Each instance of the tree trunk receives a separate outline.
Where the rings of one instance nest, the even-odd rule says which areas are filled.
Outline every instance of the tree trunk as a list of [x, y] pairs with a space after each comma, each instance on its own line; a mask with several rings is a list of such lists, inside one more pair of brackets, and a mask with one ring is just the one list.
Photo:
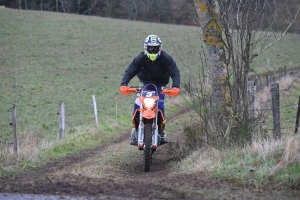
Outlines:
[[230, 91], [228, 81], [228, 73], [225, 54], [224, 46], [224, 42], [222, 38], [222, 28], [220, 18], [220, 10], [218, 2], [214, 0], [194, 0], [194, 2], [202, 31], [203, 35], [203, 39], [208, 49], [209, 55], [211, 78], [212, 82], [211, 83], [213, 89], [212, 98], [212, 103], [218, 114], [220, 117], [220, 114], [226, 118], [230, 118], [231, 116], [229, 109], [231, 109], [231, 102]]

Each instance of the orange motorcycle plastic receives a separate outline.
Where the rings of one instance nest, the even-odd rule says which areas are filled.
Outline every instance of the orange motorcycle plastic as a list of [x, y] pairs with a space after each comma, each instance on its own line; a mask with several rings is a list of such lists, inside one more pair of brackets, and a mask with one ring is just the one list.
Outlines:
[[[137, 145], [138, 149], [144, 151], [144, 171], [146, 172], [150, 171], [150, 165], [152, 162], [152, 155], [156, 150], [160, 144], [160, 138], [159, 132], [162, 128], [164, 120], [164, 116], [162, 112], [158, 107], [159, 95], [157, 88], [154, 84], [148, 84], [141, 88], [137, 87], [130, 87], [133, 89], [123, 88], [119, 90], [125, 95], [136, 92], [140, 102], [140, 107], [135, 112], [132, 119], [135, 126], [137, 141]], [[150, 86], [156, 90], [148, 90], [146, 86]], [[166, 94], [172, 96], [172, 92], [166, 92]]]

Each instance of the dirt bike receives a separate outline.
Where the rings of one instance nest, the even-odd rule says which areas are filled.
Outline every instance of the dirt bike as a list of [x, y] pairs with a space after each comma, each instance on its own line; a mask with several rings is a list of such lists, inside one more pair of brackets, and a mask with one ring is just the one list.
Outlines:
[[[129, 87], [137, 89], [133, 93], [137, 93], [138, 98], [139, 98], [141, 103], [140, 108], [136, 110], [132, 118], [134, 126], [137, 131], [137, 145], [138, 149], [144, 151], [143, 157], [144, 171], [146, 172], [150, 171], [150, 166], [152, 162], [152, 155], [156, 150], [160, 144], [161, 138], [159, 134], [159, 130], [162, 130], [163, 126], [164, 116], [162, 112], [158, 107], [159, 95], [157, 88], [154, 84], [148, 84], [143, 87]], [[150, 85], [156, 89], [152, 90], [145, 89]], [[172, 94], [164, 93], [170, 96]]]

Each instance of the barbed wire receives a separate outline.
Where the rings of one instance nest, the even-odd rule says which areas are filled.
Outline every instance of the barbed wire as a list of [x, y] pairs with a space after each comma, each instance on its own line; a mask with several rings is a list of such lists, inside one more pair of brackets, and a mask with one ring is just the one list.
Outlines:
[[263, 103], [268, 103], [272, 100], [270, 99], [266, 101], [260, 101], [256, 99], [255, 100], [256, 102]]

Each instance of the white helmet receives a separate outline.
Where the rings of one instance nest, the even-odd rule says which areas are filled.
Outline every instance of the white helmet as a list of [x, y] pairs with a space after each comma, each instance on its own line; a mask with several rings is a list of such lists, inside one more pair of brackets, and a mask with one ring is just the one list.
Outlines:
[[161, 52], [162, 47], [162, 43], [160, 39], [157, 35], [148, 35], [145, 40], [144, 45], [144, 49], [145, 49], [144, 53], [151, 61], [155, 61], [159, 56]]

